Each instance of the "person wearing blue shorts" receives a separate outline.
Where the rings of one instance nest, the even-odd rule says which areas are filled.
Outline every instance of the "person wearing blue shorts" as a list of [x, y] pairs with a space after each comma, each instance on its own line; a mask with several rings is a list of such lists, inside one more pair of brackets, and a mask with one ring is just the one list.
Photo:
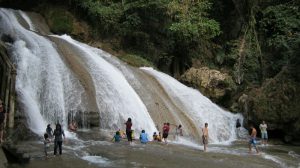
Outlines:
[[262, 124], [260, 124], [259, 129], [260, 127], [261, 134], [262, 144], [267, 145], [268, 136], [267, 131], [267, 125], [264, 120], [263, 122], [262, 120]]
[[254, 129], [253, 125], [250, 125], [251, 132], [250, 136], [249, 145], [249, 153], [253, 152], [252, 151], [252, 144], [256, 150], [257, 153], [259, 153], [259, 151], [256, 145], [257, 144], [256, 139], [257, 132], [255, 128]]

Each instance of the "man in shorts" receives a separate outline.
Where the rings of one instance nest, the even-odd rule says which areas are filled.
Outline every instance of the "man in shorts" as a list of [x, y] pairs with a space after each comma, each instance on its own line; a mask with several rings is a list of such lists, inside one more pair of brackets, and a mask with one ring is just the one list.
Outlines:
[[252, 151], [252, 144], [255, 148], [258, 155], [259, 151], [256, 145], [257, 144], [256, 140], [257, 132], [255, 128], [254, 129], [253, 125], [250, 125], [251, 132], [250, 136], [249, 145], [249, 153], [253, 152]]
[[205, 123], [205, 126], [202, 130], [203, 136], [202, 134], [202, 139], [204, 147], [204, 151], [205, 153], [207, 149], [208, 139], [209, 135], [208, 137], [208, 123]]
[[267, 123], [266, 125], [265, 121], [262, 121], [262, 125], [261, 123], [259, 127], [260, 128], [261, 134], [262, 144], [266, 145], [267, 143], [268, 138], [267, 129]]

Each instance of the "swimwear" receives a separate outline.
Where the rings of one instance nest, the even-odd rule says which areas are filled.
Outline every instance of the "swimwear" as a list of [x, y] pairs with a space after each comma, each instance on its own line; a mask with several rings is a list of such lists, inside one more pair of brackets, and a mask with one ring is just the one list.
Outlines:
[[253, 146], [256, 146], [257, 143], [255, 138], [251, 138], [249, 141], [249, 144], [253, 144]]
[[208, 138], [205, 138], [205, 136], [202, 136], [203, 145], [204, 144], [208, 144]]
[[267, 140], [268, 139], [268, 135], [267, 132], [262, 132], [261, 134], [261, 138]]

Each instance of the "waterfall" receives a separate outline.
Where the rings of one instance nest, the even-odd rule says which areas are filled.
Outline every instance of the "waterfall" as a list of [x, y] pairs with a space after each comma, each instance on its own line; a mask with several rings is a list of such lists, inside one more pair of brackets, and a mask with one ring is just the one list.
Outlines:
[[72, 39], [68, 36], [64, 35], [65, 36], [55, 36], [55, 37], [63, 39], [65, 43], [69, 43], [75, 52], [81, 53], [77, 55], [80, 56], [92, 78], [96, 92], [96, 97], [97, 105], [99, 109], [100, 113], [100, 124], [102, 128], [111, 128], [118, 129], [126, 121], [128, 117], [132, 118], [133, 124], [133, 129], [139, 132], [143, 129], [145, 129], [150, 132], [156, 131], [154, 123], [147, 110], [147, 109], [139, 97], [134, 90], [129, 84], [121, 72], [116, 68], [101, 57], [102, 51], [97, 49], [76, 41]]
[[235, 125], [238, 118], [242, 120], [242, 116], [239, 114], [233, 114], [223, 110], [215, 104], [211, 102], [208, 98], [204, 96], [197, 90], [187, 87], [168, 75], [157, 71], [151, 68], [140, 68], [151, 75], [158, 80], [163, 87], [174, 102], [184, 111], [189, 115], [198, 129], [204, 128], [204, 124], [208, 123], [209, 132], [209, 136], [210, 142], [218, 143], [226, 141], [231, 141], [236, 139]]
[[[44, 132], [47, 123], [55, 124], [58, 120], [66, 127], [66, 120], [67, 112], [76, 109], [84, 109], [83, 103], [80, 98], [84, 96], [83, 88], [64, 63], [52, 42], [44, 37], [39, 35], [24, 28], [19, 22], [18, 18], [19, 12], [7, 9], [0, 9], [1, 21], [0, 27], [1, 35], [4, 34], [11, 36], [14, 41], [11, 45], [11, 51], [14, 61], [17, 66], [16, 89], [19, 100], [28, 119], [30, 129], [36, 133], [40, 134]], [[26, 15], [22, 12], [22, 16]]]
[[[17, 67], [16, 88], [21, 109], [27, 117], [28, 124], [31, 130], [38, 134], [44, 133], [46, 124], [60, 122], [66, 127], [69, 114], [75, 115], [80, 112], [87, 113], [91, 112], [99, 114], [99, 124], [100, 128], [111, 130], [124, 129], [127, 118], [131, 117], [133, 121], [133, 129], [138, 133], [144, 128], [149, 135], [161, 128], [163, 122], [169, 122], [173, 124], [183, 124], [185, 138], [198, 143], [202, 134], [201, 129], [207, 121], [209, 125], [210, 142], [218, 143], [236, 139], [235, 122], [238, 117], [242, 120], [242, 116], [225, 111], [213, 103], [198, 91], [183, 85], [173, 78], [161, 72], [148, 68], [135, 68], [128, 66], [106, 52], [77, 41], [66, 35], [59, 36], [55, 35], [43, 34], [40, 30], [39, 24], [34, 22], [25, 12], [8, 9], [0, 9], [0, 35], [8, 35], [13, 39], [13, 43], [8, 43], [10, 52]], [[176, 129], [172, 125], [172, 131]]]
[[[74, 111], [84, 111], [90, 107], [87, 107], [88, 102], [85, 102], [86, 90], [78, 78], [79, 74], [74, 74], [64, 62], [65, 58], [57, 50], [57, 46], [47, 38], [37, 34], [24, 28], [18, 21], [17, 15], [21, 15], [27, 23], [31, 30], [34, 27], [26, 14], [21, 12], [17, 12], [13, 10], [1, 9], [1, 29], [2, 34], [8, 34], [15, 40], [11, 47], [12, 54], [17, 65], [17, 81], [16, 87], [20, 101], [28, 118], [28, 122], [31, 129], [35, 132], [41, 134], [44, 130], [47, 123], [55, 123], [57, 120], [66, 126], [68, 113]], [[103, 59], [90, 47], [74, 40], [67, 36], [53, 36], [61, 39], [70, 44], [72, 48], [78, 52], [79, 59], [83, 61], [84, 67], [88, 72], [91, 77], [95, 92], [97, 108], [100, 114], [100, 125], [102, 128], [115, 130], [120, 128], [124, 128], [124, 124], [129, 116], [133, 121], [133, 128], [138, 132], [145, 129], [151, 132], [156, 131], [155, 125], [149, 115], [145, 106], [138, 96], [119, 71]]]

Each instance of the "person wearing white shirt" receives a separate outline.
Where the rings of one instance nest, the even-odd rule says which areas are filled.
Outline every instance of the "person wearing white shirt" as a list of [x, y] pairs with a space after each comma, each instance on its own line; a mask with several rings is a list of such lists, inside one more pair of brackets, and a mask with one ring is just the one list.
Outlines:
[[267, 143], [268, 138], [267, 129], [267, 125], [264, 120], [263, 122], [262, 120], [262, 124], [260, 124], [259, 129], [260, 127], [262, 142], [262, 144], [266, 145]]

